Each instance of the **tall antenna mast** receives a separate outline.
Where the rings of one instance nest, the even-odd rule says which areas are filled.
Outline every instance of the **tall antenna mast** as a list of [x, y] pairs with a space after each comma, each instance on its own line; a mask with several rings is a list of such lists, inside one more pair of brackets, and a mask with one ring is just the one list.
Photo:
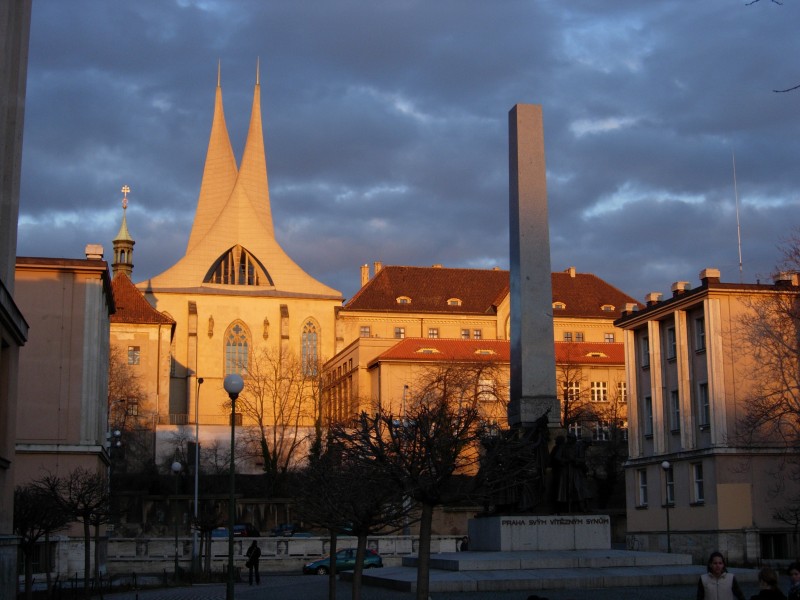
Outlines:
[[732, 148], [733, 175], [734, 179], [735, 203], [736, 212], [737, 234], [738, 255], [739, 261], [740, 283], [743, 283], [743, 264], [742, 257], [741, 234], [739, 207], [739, 201], [736, 174], [735, 157], [735, 153]]

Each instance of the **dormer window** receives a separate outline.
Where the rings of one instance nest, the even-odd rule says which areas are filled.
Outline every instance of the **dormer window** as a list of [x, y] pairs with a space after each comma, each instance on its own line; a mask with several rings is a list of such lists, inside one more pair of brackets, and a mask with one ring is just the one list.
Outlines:
[[461, 306], [462, 304], [462, 300], [458, 298], [452, 298], [448, 299], [447, 304], [449, 306]]
[[565, 310], [566, 308], [566, 304], [562, 302], [558, 301], [559, 302], [553, 302], [553, 306], [552, 304], [554, 310]]
[[590, 352], [585, 355], [586, 357], [595, 358], [607, 358], [607, 355], [601, 352]]
[[397, 304], [410, 304], [411, 302], [411, 298], [406, 296], [401, 296], [396, 299]]
[[605, 304], [601, 306], [601, 310], [604, 312], [614, 312], [615, 310], [615, 305]]
[[432, 354], [439, 353], [439, 350], [435, 348], [425, 347], [416, 350], [416, 353]]
[[489, 349], [477, 349], [474, 354], [481, 355], [492, 355], [496, 354], [495, 350]]

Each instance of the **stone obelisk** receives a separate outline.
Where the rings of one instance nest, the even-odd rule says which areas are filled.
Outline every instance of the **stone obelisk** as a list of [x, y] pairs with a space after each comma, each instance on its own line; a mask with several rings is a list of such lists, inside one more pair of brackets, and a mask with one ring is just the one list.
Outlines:
[[540, 105], [516, 104], [509, 113], [510, 245], [511, 376], [511, 383], [508, 419], [511, 426], [530, 426], [549, 409], [549, 422], [555, 425], [559, 422], [559, 404], [556, 391], [556, 382], [547, 194], [542, 109]]

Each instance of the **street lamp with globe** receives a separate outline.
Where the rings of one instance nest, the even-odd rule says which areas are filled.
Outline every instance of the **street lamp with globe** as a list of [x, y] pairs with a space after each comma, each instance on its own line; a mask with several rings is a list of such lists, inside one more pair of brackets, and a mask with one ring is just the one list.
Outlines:
[[236, 511], [235, 510], [235, 433], [236, 411], [236, 401], [244, 386], [243, 378], [238, 373], [231, 373], [224, 378], [223, 386], [231, 401], [231, 431], [230, 454], [229, 491], [228, 545], [228, 574], [226, 590], [226, 600], [234, 600], [234, 528]]

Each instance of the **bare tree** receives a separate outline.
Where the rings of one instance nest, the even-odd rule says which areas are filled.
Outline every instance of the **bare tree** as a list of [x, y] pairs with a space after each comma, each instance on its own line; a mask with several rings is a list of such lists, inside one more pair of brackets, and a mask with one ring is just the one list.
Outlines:
[[57, 499], [62, 511], [71, 519], [82, 523], [84, 536], [84, 594], [88, 596], [90, 591], [91, 567], [91, 527], [95, 526], [95, 577], [99, 578], [99, 527], [110, 520], [109, 501], [110, 496], [108, 480], [105, 474], [78, 467], [63, 477], [48, 475], [33, 483]]
[[15, 488], [14, 499], [14, 531], [20, 538], [19, 544], [24, 560], [25, 597], [30, 600], [32, 596], [33, 568], [33, 557], [38, 543], [44, 538], [44, 546], [43, 551], [44, 563], [43, 568], [47, 574], [48, 582], [48, 589], [50, 589], [50, 567], [49, 560], [50, 556], [49, 539], [50, 534], [65, 528], [69, 521], [69, 517], [60, 504], [59, 499], [42, 486], [33, 484]]
[[245, 368], [245, 387], [237, 401], [237, 408], [248, 422], [255, 426], [242, 428], [242, 435], [249, 441], [253, 455], [263, 462], [263, 467], [271, 492], [283, 480], [287, 472], [296, 462], [306, 440], [301, 428], [313, 422], [319, 395], [318, 369], [311, 368], [292, 353], [283, 352], [262, 346], [254, 352]]
[[109, 427], [113, 434], [111, 451], [112, 469], [118, 472], [143, 472], [153, 463], [154, 439], [153, 423], [154, 413], [147, 405], [147, 396], [139, 380], [138, 374], [128, 365], [121, 349], [116, 346], [112, 346], [109, 353], [108, 386], [108, 411]]
[[365, 457], [372, 459], [421, 507], [416, 597], [421, 600], [428, 599], [432, 519], [434, 507], [455, 499], [460, 493], [451, 486], [456, 472], [473, 472], [478, 458], [477, 444], [481, 421], [478, 407], [480, 387], [475, 370], [467, 365], [445, 365], [426, 372], [414, 386], [415, 391], [407, 402], [407, 410], [403, 419], [379, 409], [374, 415], [361, 414], [356, 423], [353, 439]]
[[598, 421], [597, 404], [591, 401], [586, 379], [580, 360], [580, 348], [575, 344], [567, 344], [566, 358], [557, 364], [557, 382], [562, 394], [560, 419], [562, 428], [569, 430], [574, 427]]

